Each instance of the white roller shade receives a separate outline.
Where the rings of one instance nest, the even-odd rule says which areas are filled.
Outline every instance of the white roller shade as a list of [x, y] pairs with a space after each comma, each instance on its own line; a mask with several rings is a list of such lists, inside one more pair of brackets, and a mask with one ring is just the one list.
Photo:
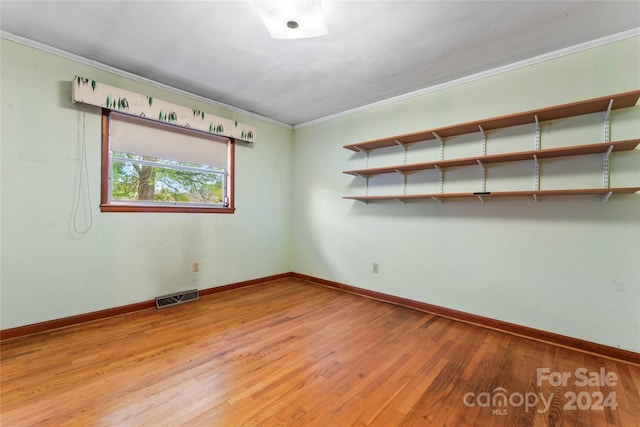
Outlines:
[[124, 153], [135, 154], [169, 160], [207, 165], [225, 170], [227, 163], [227, 145], [228, 139], [206, 134], [202, 132], [194, 131], [136, 117], [112, 112], [110, 130], [110, 150]]

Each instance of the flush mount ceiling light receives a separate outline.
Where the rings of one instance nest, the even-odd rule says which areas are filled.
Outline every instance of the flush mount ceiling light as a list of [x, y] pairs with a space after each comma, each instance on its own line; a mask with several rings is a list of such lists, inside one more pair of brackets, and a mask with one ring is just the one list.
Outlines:
[[257, 6], [260, 15], [271, 37], [278, 39], [292, 39], [316, 37], [327, 34], [328, 30], [325, 19], [321, 0], [280, 0], [276, 1], [258, 2]]

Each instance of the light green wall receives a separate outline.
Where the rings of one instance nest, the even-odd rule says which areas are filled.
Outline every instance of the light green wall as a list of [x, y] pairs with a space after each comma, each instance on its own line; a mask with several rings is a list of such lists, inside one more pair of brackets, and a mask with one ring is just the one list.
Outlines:
[[[640, 38], [636, 37], [604, 46], [294, 130], [291, 251], [293, 271], [305, 274], [634, 351], [640, 351], [640, 195], [614, 196], [605, 204], [597, 197], [543, 198], [537, 205], [530, 199], [493, 199], [484, 204], [473, 200], [400, 204], [396, 202], [368, 204], [340, 199], [342, 195], [364, 195], [364, 180], [340, 172], [365, 167], [364, 156], [343, 149], [341, 145], [633, 90], [640, 89]], [[601, 159], [600, 155], [545, 161], [542, 165], [542, 188], [602, 186]], [[543, 124], [542, 146], [546, 147], [600, 142], [603, 136], [602, 113]], [[488, 168], [488, 190], [533, 189], [533, 162], [521, 162]], [[533, 126], [489, 133], [488, 153], [533, 149]], [[612, 154], [612, 186], [640, 186], [640, 151]], [[612, 119], [612, 138], [640, 138], [640, 106], [614, 112]], [[479, 191], [479, 169], [460, 168], [445, 173], [445, 191]], [[446, 141], [447, 158], [480, 154], [479, 134]], [[409, 175], [408, 193], [438, 192], [437, 172]], [[370, 194], [401, 193], [400, 177], [382, 176], [372, 179]], [[439, 147], [432, 142], [409, 147], [408, 162], [436, 160]], [[370, 167], [402, 163], [399, 147], [371, 153]], [[372, 263], [379, 263], [379, 274], [372, 273]]]
[[[341, 200], [345, 194], [363, 194], [363, 180], [342, 174], [343, 170], [364, 167], [364, 158], [341, 148], [344, 144], [616, 93], [640, 88], [640, 39], [638, 37], [299, 129], [295, 131], [7, 41], [1, 40], [1, 133], [0, 262], [2, 329], [143, 301], [176, 289], [205, 288], [284, 272], [293, 271], [640, 352], [640, 195], [613, 197], [605, 204], [593, 197], [545, 198], [538, 205], [527, 199], [493, 200], [484, 204], [474, 201], [369, 204]], [[70, 80], [75, 74], [258, 126], [258, 143], [236, 147], [236, 215], [99, 213], [99, 109], [86, 107], [87, 147], [93, 228], [80, 239], [71, 229], [82, 137], [82, 107], [70, 103]], [[600, 186], [600, 159], [592, 156], [577, 162], [544, 162], [542, 187], [584, 184]], [[602, 134], [601, 114], [543, 126], [543, 147], [579, 143], [597, 142]], [[640, 149], [630, 153], [612, 153], [612, 185], [639, 185]], [[532, 185], [527, 163], [489, 169], [489, 190]], [[489, 135], [489, 150], [531, 149], [530, 128]], [[640, 137], [640, 109], [636, 107], [613, 114], [613, 138]], [[477, 170], [447, 171], [446, 190], [477, 184]], [[470, 137], [447, 142], [447, 156], [476, 155], [479, 141]], [[409, 192], [437, 189], [436, 175], [409, 176]], [[409, 161], [427, 160], [438, 153], [432, 144], [410, 147]], [[384, 150], [371, 158], [371, 166], [401, 162], [399, 151]], [[390, 177], [376, 180], [372, 191], [397, 191], [399, 182]], [[201, 271], [194, 275], [189, 267], [199, 260]], [[371, 273], [372, 262], [380, 263], [380, 273]]]
[[[1, 50], [1, 312], [2, 329], [148, 300], [165, 293], [196, 287], [201, 289], [290, 271], [289, 241], [291, 136], [289, 129], [195, 100], [2, 39]], [[258, 142], [252, 145], [239, 144], [236, 148], [236, 211], [235, 215], [183, 214], [100, 213], [99, 209], [100, 193], [100, 108], [86, 106], [86, 137], [93, 227], [83, 238], [74, 233], [71, 223], [78, 177], [83, 121], [82, 105], [71, 104], [71, 79], [77, 75], [257, 126]], [[200, 261], [200, 273], [193, 273], [190, 268], [193, 261]], [[86, 194], [81, 200], [81, 208], [87, 201]], [[80, 227], [86, 223], [80, 214]]]

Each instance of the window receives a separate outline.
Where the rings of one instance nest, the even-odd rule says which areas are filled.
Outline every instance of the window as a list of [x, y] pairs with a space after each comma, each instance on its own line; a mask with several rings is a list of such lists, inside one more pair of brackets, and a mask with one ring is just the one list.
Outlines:
[[180, 212], [233, 213], [233, 179], [234, 145], [231, 139], [111, 111], [104, 109], [102, 123], [102, 175], [101, 210], [112, 212]]

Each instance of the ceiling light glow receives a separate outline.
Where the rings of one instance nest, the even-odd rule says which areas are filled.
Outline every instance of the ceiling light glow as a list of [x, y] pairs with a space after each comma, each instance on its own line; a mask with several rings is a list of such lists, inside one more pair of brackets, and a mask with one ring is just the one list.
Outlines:
[[328, 30], [321, 0], [280, 0], [269, 2], [261, 2], [257, 4], [260, 15], [271, 37], [277, 39], [291, 39], [316, 37], [328, 34]]

